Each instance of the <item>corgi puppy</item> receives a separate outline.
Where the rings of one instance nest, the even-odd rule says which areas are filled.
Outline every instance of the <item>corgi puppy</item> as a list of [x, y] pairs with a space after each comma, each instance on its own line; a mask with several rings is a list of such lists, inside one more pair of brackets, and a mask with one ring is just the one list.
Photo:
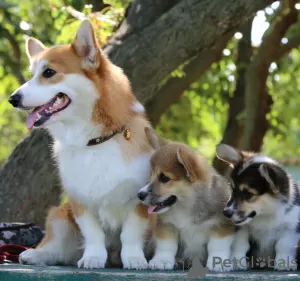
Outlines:
[[201, 156], [186, 145], [168, 141], [157, 135], [153, 129], [146, 128], [146, 133], [155, 151], [150, 161], [151, 169], [150, 182], [142, 188], [138, 194], [139, 199], [148, 206], [148, 213], [154, 213], [158, 214], [156, 230], [156, 248], [154, 256], [149, 263], [149, 267], [153, 269], [173, 269], [175, 264], [179, 245], [183, 244], [183, 256], [190, 261], [197, 257], [203, 263], [211, 270], [218, 271], [227, 271], [231, 269], [218, 262], [230, 259], [232, 242], [234, 237], [234, 226], [222, 213], [225, 206], [230, 196], [230, 188], [226, 180], [214, 171]]
[[[67, 205], [54, 209], [50, 212], [47, 222], [47, 234], [39, 247], [23, 252], [20, 257], [20, 262], [30, 264], [45, 264], [49, 265], [74, 263], [74, 258], [82, 255], [77, 266], [87, 268], [103, 268], [107, 262], [109, 247], [117, 248], [121, 243], [120, 256], [124, 268], [133, 269], [143, 269], [148, 267], [143, 250], [144, 242], [148, 224], [148, 211], [139, 201], [136, 195], [141, 187], [149, 180], [149, 160], [153, 150], [146, 137], [144, 130], [145, 126], [149, 126], [143, 107], [136, 99], [131, 90], [130, 84], [125, 74], [105, 56], [98, 46], [91, 23], [85, 19], [81, 24], [72, 43], [48, 48], [36, 39], [31, 38], [27, 41], [26, 48], [30, 63], [32, 78], [13, 93], [8, 101], [16, 108], [30, 110], [27, 122], [28, 129], [46, 128], [54, 138], [53, 152], [60, 174], [62, 185], [70, 200]], [[79, 250], [80, 236], [84, 237], [84, 251]]]
[[278, 270], [293, 270], [297, 269], [296, 258], [297, 246], [300, 236], [300, 192], [299, 187], [291, 177], [276, 161], [269, 157], [263, 155], [240, 151], [226, 144], [219, 144], [216, 149], [218, 158], [230, 164], [232, 168], [230, 179], [232, 183], [232, 194], [230, 199], [224, 209], [224, 215], [231, 219], [233, 223], [239, 227], [234, 244], [232, 256], [238, 261], [237, 266], [240, 269], [247, 269], [247, 264], [238, 262], [244, 259], [249, 248], [249, 241], [253, 241], [256, 247], [252, 249], [251, 258], [256, 260], [261, 261], [266, 265], [271, 266]]

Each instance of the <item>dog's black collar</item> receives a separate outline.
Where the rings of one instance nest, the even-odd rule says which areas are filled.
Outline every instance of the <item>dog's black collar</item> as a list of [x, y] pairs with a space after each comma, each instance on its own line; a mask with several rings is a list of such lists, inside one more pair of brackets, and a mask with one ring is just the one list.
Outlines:
[[87, 146], [91, 146], [103, 143], [107, 141], [116, 135], [123, 132], [124, 130], [124, 134], [123, 134], [125, 139], [128, 140], [130, 139], [130, 130], [125, 127], [127, 126], [123, 126], [122, 128], [116, 131], [115, 131], [111, 134], [107, 136], [102, 136], [95, 138], [89, 140], [87, 144]]

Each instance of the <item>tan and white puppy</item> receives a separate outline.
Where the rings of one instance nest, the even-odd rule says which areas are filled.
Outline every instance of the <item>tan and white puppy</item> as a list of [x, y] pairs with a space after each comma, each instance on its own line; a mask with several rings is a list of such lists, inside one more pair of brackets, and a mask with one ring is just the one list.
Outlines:
[[[9, 101], [17, 108], [31, 110], [27, 122], [28, 129], [45, 127], [55, 139], [53, 148], [56, 162], [59, 168], [62, 185], [70, 200], [69, 204], [51, 211], [47, 223], [47, 234], [41, 245], [36, 249], [31, 249], [20, 254], [20, 262], [30, 264], [71, 264], [82, 252], [78, 249], [81, 233], [84, 239], [84, 252], [78, 263], [78, 267], [93, 268], [103, 268], [108, 260], [108, 247], [116, 247], [122, 242], [121, 257], [124, 268], [135, 269], [147, 268], [147, 263], [143, 251], [144, 238], [148, 223], [147, 210], [140, 204], [136, 195], [140, 189], [149, 179], [149, 159], [153, 150], [145, 136], [144, 129], [149, 123], [145, 116], [144, 109], [132, 93], [129, 81], [121, 69], [107, 59], [97, 44], [92, 26], [89, 21], [83, 21], [78, 30], [74, 41], [70, 44], [47, 48], [37, 39], [30, 38], [27, 42], [26, 47], [31, 66], [32, 79], [15, 91]], [[76, 225], [80, 230], [76, 235]]]
[[146, 133], [152, 145], [156, 150], [151, 159], [151, 175], [150, 182], [139, 191], [138, 196], [143, 203], [148, 205], [148, 213], [158, 213], [158, 223], [156, 233], [156, 246], [155, 255], [148, 265], [153, 269], [173, 269], [179, 244], [183, 244], [184, 258], [191, 260], [197, 258], [212, 271], [226, 271], [231, 270], [231, 266], [226, 267], [220, 262], [231, 259], [231, 247], [234, 236], [233, 224], [222, 214], [223, 210], [230, 196], [230, 189], [226, 180], [214, 171], [200, 155], [184, 144], [171, 142], [161, 138], [151, 128], [146, 128]]

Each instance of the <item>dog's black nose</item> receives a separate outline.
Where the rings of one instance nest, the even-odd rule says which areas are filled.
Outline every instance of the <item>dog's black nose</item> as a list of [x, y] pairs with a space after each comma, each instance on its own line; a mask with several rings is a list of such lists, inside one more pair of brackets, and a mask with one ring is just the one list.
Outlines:
[[148, 194], [148, 192], [146, 192], [142, 191], [138, 193], [137, 196], [142, 202], [146, 197]]
[[224, 216], [228, 217], [226, 218], [231, 218], [233, 214], [233, 210], [230, 208], [224, 208], [223, 212]]
[[22, 99], [22, 95], [18, 93], [17, 93], [15, 94], [14, 94], [10, 97], [8, 101], [15, 107], [21, 106], [20, 105]]

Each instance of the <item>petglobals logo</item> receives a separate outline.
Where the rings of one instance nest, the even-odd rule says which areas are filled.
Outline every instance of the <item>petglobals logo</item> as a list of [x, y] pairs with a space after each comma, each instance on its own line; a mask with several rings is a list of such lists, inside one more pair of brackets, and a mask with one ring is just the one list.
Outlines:
[[[227, 259], [223, 259], [219, 257], [213, 257], [213, 268], [216, 268], [220, 269], [220, 265], [223, 270], [239, 269], [256, 268], [274, 268], [278, 270], [294, 269], [295, 271], [297, 268], [297, 260], [290, 257], [273, 259], [270, 257], [255, 257], [257, 258], [252, 257], [248, 258], [248, 257], [237, 258]], [[192, 266], [188, 272], [188, 278], [205, 277], [209, 272], [208, 268], [205, 267], [201, 264], [199, 259], [195, 258], [192, 261]]]
[[281, 270], [288, 269], [297, 269], [297, 260], [287, 256], [286, 258], [282, 258], [274, 259], [270, 257], [252, 257], [248, 258], [248, 257], [237, 258], [227, 259], [223, 259], [219, 257], [214, 257], [213, 260], [213, 267], [220, 267], [220, 265], [224, 268], [235, 268], [244, 269], [257, 267], [262, 268], [273, 268]]

